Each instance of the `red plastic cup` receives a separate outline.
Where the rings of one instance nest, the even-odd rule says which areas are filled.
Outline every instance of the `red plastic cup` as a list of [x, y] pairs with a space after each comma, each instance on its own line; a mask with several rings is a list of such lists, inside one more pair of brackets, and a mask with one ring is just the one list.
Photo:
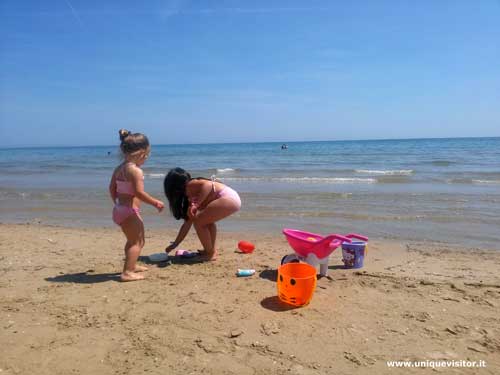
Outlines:
[[238, 248], [241, 252], [246, 253], [251, 253], [254, 251], [255, 247], [255, 245], [250, 242], [246, 241], [239, 241], [238, 244]]

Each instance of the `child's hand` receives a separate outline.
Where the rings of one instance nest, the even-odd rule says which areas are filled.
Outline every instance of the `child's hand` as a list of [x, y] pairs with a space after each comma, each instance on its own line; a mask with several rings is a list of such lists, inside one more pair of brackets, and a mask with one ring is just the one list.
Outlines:
[[189, 219], [193, 219], [195, 217], [198, 210], [198, 208], [195, 204], [191, 204], [188, 210], [188, 215]]
[[158, 212], [162, 212], [162, 211], [164, 208], [164, 203], [162, 201], [158, 200], [156, 201], [154, 206], [157, 208]]
[[165, 252], [168, 253], [173, 250], [177, 247], [177, 243], [175, 242], [171, 242], [170, 245], [165, 248]]

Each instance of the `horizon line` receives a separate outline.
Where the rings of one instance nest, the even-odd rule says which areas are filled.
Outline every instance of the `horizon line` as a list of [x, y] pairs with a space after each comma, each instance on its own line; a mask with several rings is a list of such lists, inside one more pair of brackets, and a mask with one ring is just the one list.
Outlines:
[[[343, 142], [353, 142], [376, 141], [400, 141], [423, 140], [466, 139], [479, 139], [484, 138], [488, 139], [493, 138], [500, 138], [500, 136], [471, 136], [469, 137], [426, 137], [404, 138], [383, 138], [361, 139], [344, 139], [328, 140], [286, 141], [265, 141], [243, 142], [213, 142], [197, 143], [199, 142], [191, 143], [164, 143], [152, 144], [152, 146], [172, 146], [195, 145], [225, 145], [248, 144], [253, 144], [258, 143], [262, 144], [273, 143], [282, 144], [305, 143]], [[114, 147], [119, 146], [119, 144], [109, 145], [104, 144], [100, 145], [92, 144], [87, 145], [49, 145], [27, 146], [14, 146], [0, 147], [0, 150], [27, 149], [59, 148], [77, 148], [100, 147]]]

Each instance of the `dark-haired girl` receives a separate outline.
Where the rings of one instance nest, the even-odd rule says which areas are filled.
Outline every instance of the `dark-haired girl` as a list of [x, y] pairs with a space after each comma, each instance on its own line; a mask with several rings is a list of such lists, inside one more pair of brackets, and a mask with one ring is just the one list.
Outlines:
[[175, 240], [166, 249], [167, 253], [176, 248], [183, 240], [193, 224], [204, 250], [200, 252], [207, 260], [215, 260], [217, 256], [216, 245], [217, 228], [215, 223], [238, 211], [241, 207], [241, 201], [238, 193], [229, 187], [213, 179], [197, 178], [192, 178], [188, 172], [181, 168], [173, 168], [166, 176], [164, 182], [165, 193], [169, 202], [170, 209], [176, 220], [185, 219]]
[[110, 195], [115, 205], [113, 209], [113, 221], [120, 226], [126, 237], [127, 241], [125, 245], [125, 263], [121, 277], [121, 281], [132, 281], [144, 279], [144, 275], [139, 273], [148, 269], [136, 263], [145, 242], [143, 221], [140, 215], [140, 205], [141, 201], [149, 204], [157, 208], [160, 213], [164, 207], [163, 202], [154, 198], [144, 191], [144, 179], [141, 167], [148, 158], [150, 151], [150, 145], [147, 137], [140, 133], [134, 133], [121, 129], [119, 133], [121, 142], [120, 147], [124, 160], [114, 171], [109, 186]]

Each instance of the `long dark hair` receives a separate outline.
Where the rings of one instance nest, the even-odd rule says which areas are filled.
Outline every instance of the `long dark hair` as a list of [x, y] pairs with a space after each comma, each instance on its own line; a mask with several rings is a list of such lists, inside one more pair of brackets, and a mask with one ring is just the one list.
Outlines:
[[191, 180], [191, 176], [188, 172], [181, 168], [177, 167], [170, 170], [164, 180], [164, 188], [165, 194], [169, 202], [170, 211], [177, 220], [183, 219], [187, 219], [188, 217], [187, 213], [189, 205], [189, 201], [185, 191], [187, 183]]

